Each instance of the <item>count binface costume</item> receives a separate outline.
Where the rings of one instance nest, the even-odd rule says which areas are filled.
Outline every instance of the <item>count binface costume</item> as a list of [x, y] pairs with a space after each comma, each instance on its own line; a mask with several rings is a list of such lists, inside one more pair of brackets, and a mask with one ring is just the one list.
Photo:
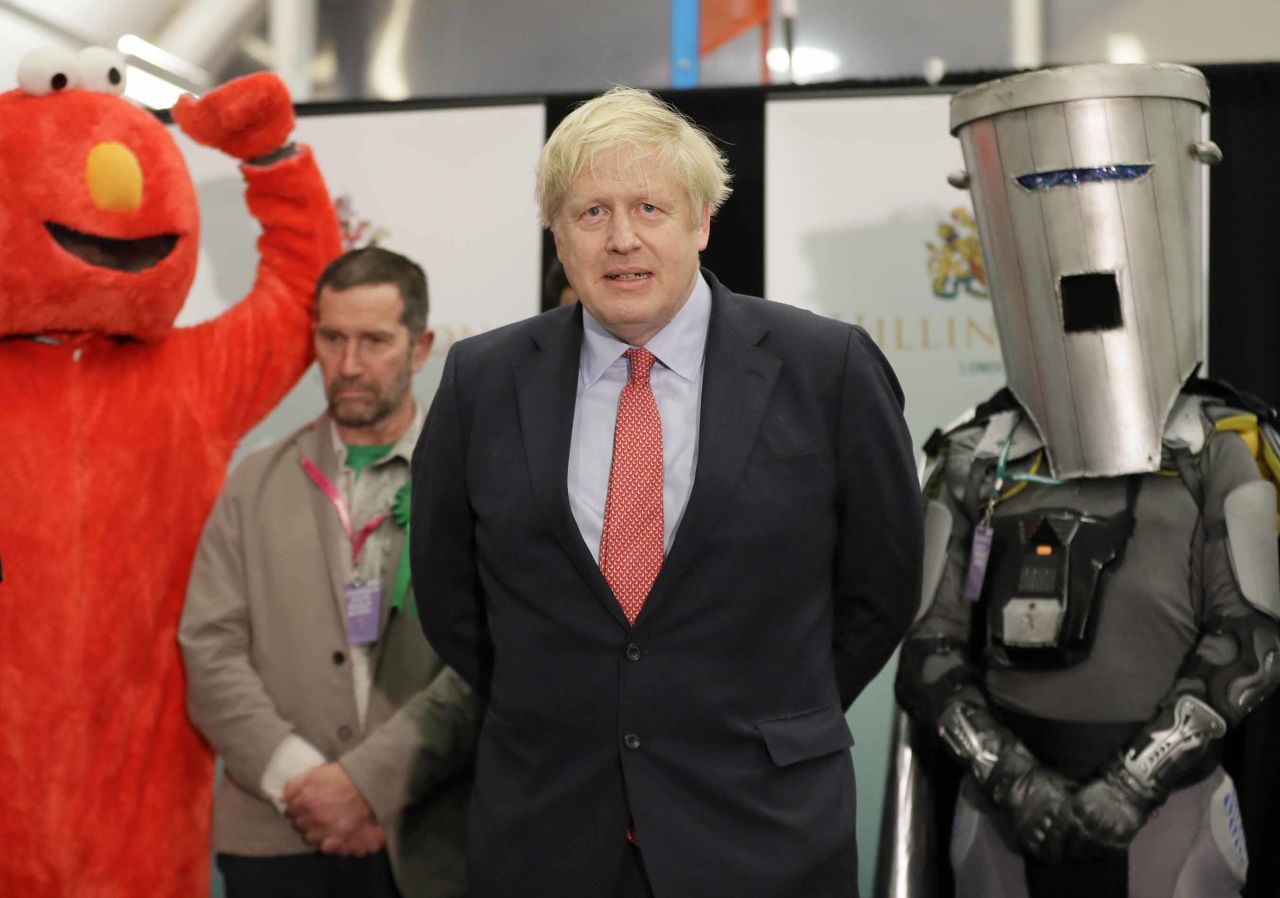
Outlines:
[[959, 896], [1226, 896], [1239, 894], [1247, 864], [1230, 781], [1217, 762], [1221, 740], [1278, 682], [1280, 595], [1276, 547], [1276, 495], [1266, 463], [1275, 461], [1275, 434], [1244, 402], [1222, 386], [1190, 379], [1202, 355], [1202, 170], [1221, 154], [1200, 135], [1209, 92], [1201, 74], [1185, 67], [1092, 65], [1018, 75], [961, 92], [951, 102], [952, 130], [961, 140], [987, 267], [1009, 387], [934, 444], [926, 485], [927, 535], [924, 607], [903, 648], [897, 686], [900, 702], [965, 770], [951, 835], [951, 863]]
[[336, 217], [309, 150], [285, 143], [295, 121], [286, 89], [273, 75], [254, 75], [174, 107], [173, 116], [191, 137], [242, 159], [249, 208], [262, 227], [257, 278], [249, 296], [220, 317], [193, 328], [172, 328], [195, 272], [200, 225], [195, 191], [177, 144], [154, 115], [123, 100], [124, 59], [100, 47], [80, 53], [35, 52], [20, 64], [20, 89], [0, 94], [0, 433], [0, 550], [5, 580], [0, 586], [0, 894], [9, 898], [187, 898], [208, 893], [212, 754], [187, 720], [176, 630], [196, 542], [238, 439], [279, 401], [311, 361], [311, 288], [321, 269], [340, 249]]

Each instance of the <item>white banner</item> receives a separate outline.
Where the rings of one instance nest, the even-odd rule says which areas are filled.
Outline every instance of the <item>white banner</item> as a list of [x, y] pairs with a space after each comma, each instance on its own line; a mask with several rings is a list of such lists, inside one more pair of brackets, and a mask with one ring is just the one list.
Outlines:
[[969, 195], [946, 184], [946, 174], [964, 168], [960, 145], [948, 132], [949, 95], [929, 94], [771, 101], [766, 107], [766, 296], [864, 326], [885, 353], [899, 377], [907, 397], [906, 415], [917, 448], [934, 428], [949, 421], [1003, 385], [1004, 377], [993, 315], [984, 280]]
[[[544, 138], [544, 105], [520, 105], [301, 116], [293, 138], [312, 146], [332, 196], [343, 203], [346, 228], [363, 231], [363, 242], [376, 234], [379, 245], [404, 254], [421, 264], [428, 275], [431, 325], [438, 336], [428, 365], [415, 379], [415, 393], [425, 405], [434, 393], [450, 342], [539, 312], [541, 241], [533, 192], [533, 167]], [[216, 315], [248, 293], [257, 259], [254, 243], [260, 230], [245, 209], [242, 182], [234, 160], [190, 142], [174, 128], [174, 133], [188, 160], [201, 205], [202, 231], [198, 276], [177, 324], [189, 325]], [[243, 440], [241, 455], [280, 438], [318, 414], [326, 404], [315, 366], [271, 415]]]

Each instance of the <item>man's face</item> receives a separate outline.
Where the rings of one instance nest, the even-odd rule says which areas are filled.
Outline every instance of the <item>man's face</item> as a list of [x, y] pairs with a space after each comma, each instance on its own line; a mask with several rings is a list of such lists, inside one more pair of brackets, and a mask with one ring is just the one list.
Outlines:
[[695, 210], [687, 193], [673, 173], [656, 159], [626, 149], [605, 153], [586, 166], [570, 186], [553, 229], [558, 257], [586, 309], [612, 334], [633, 345], [643, 345], [675, 316], [691, 292], [698, 266], [698, 254], [708, 243], [710, 209]]
[[421, 368], [428, 355], [433, 335], [426, 329], [415, 341], [401, 320], [403, 301], [396, 286], [388, 284], [358, 286], [340, 291], [323, 288], [318, 299], [315, 332], [315, 348], [331, 415], [340, 426], [350, 429], [373, 429], [397, 412], [405, 410], [411, 403], [410, 383], [412, 374]]

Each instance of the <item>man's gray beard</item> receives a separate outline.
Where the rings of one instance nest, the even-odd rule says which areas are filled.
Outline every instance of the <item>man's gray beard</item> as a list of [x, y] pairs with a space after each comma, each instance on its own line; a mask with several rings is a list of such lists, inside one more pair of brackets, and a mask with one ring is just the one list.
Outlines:
[[367, 412], [356, 415], [344, 415], [332, 401], [329, 405], [329, 415], [341, 426], [349, 428], [360, 428], [373, 427], [381, 423], [394, 411], [395, 405], [387, 401], [386, 397], [381, 397]]
[[328, 410], [333, 420], [341, 426], [354, 429], [375, 427], [393, 414], [409, 390], [412, 373], [411, 359], [407, 357], [405, 363], [389, 386], [385, 394], [378, 397], [367, 413], [357, 416], [342, 416], [333, 401], [329, 399]]

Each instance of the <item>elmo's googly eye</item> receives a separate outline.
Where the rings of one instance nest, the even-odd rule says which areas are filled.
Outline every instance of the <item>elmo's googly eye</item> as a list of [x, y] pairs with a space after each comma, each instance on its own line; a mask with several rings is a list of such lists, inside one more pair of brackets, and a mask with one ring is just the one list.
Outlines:
[[18, 67], [18, 80], [20, 89], [26, 93], [37, 96], [41, 96], [58, 93], [77, 88], [80, 82], [79, 66], [75, 55], [66, 50], [55, 48], [45, 48], [29, 52], [21, 60]]
[[123, 94], [125, 87], [126, 62], [123, 55], [115, 51], [102, 47], [87, 47], [79, 53], [77, 61], [81, 87], [86, 90], [117, 95]]

